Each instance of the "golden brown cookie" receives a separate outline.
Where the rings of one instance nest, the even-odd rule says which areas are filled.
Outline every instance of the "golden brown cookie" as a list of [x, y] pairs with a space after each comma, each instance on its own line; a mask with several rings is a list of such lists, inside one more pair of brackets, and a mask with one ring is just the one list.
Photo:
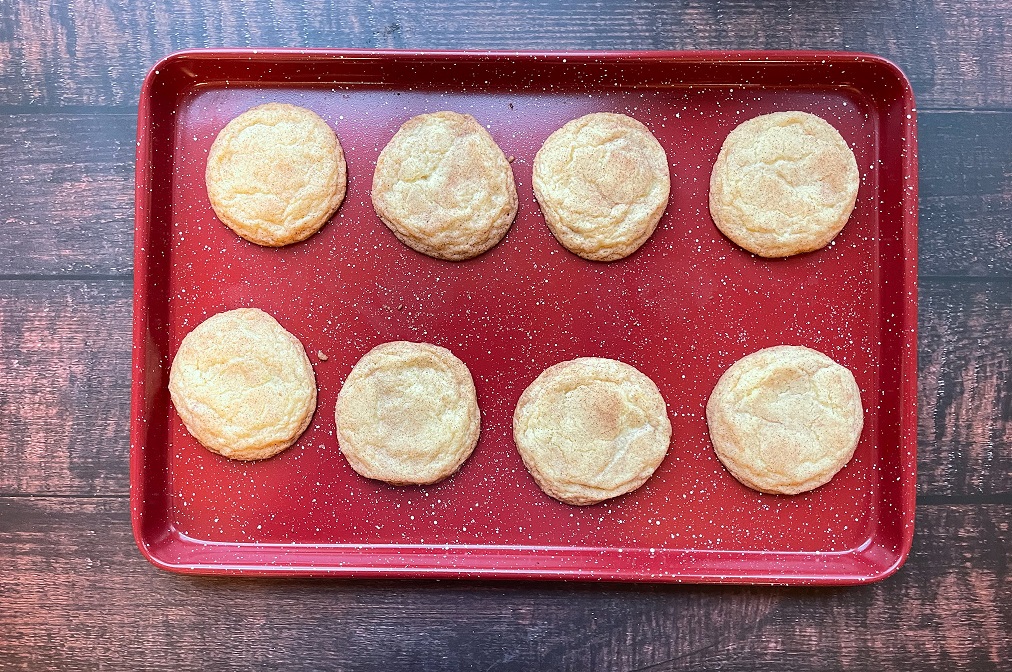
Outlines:
[[505, 236], [516, 216], [518, 200], [511, 166], [489, 133], [470, 115], [445, 111], [415, 116], [404, 123], [379, 155], [373, 177], [372, 199], [375, 210], [383, 222], [404, 244], [426, 255], [445, 260], [466, 260], [487, 251]]
[[638, 489], [654, 472], [667, 454], [672, 429], [664, 401], [657, 387], [647, 376], [628, 364], [606, 358], [579, 358], [549, 367], [524, 391], [516, 407], [513, 422], [514, 440], [526, 466], [542, 490], [553, 498], [573, 505], [590, 505]]
[[453, 474], [471, 454], [479, 440], [480, 416], [475, 389], [468, 367], [447, 349], [430, 344], [395, 341], [376, 346], [361, 358], [351, 371], [338, 396], [335, 418], [340, 449], [356, 472], [365, 477], [398, 485], [435, 483]]
[[802, 346], [777, 346], [758, 351], [737, 361], [720, 378], [707, 403], [706, 412], [710, 436], [718, 457], [735, 478], [750, 488], [766, 493], [796, 494], [814, 489], [828, 482], [852, 458], [863, 427], [863, 412], [859, 388], [851, 372], [820, 352]]
[[711, 174], [709, 202], [713, 220], [722, 233], [739, 246], [762, 257], [784, 257], [816, 250], [826, 246], [843, 229], [855, 205], [860, 179], [854, 154], [836, 129], [820, 117], [802, 112], [793, 111], [764, 115], [745, 122], [733, 130], [725, 140]]
[[612, 113], [594, 113], [572, 120], [549, 136], [535, 157], [533, 172], [534, 191], [549, 228], [563, 246], [583, 258], [600, 261], [612, 261], [628, 256], [644, 244], [654, 231], [667, 205], [670, 188], [669, 168], [665, 151], [646, 126], [631, 117]]
[[209, 199], [217, 216], [240, 236], [259, 245], [278, 247], [304, 240], [317, 231], [329, 220], [344, 199], [347, 182], [347, 172], [344, 154], [337, 137], [325, 121], [312, 111], [289, 104], [269, 103], [248, 110], [231, 121], [218, 135], [209, 152], [205, 176]]
[[316, 407], [317, 395], [315, 376], [302, 344], [270, 315], [258, 309], [243, 308], [217, 314], [204, 321], [184, 337], [171, 366], [169, 388], [172, 401], [189, 432], [205, 447], [226, 457], [242, 460], [256, 460], [271, 457], [295, 443], [309, 425]]

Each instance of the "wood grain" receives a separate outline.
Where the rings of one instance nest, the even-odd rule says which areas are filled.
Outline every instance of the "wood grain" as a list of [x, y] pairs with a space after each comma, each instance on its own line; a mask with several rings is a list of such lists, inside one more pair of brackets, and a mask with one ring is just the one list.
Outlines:
[[920, 266], [922, 275], [997, 276], [1012, 277], [1012, 138], [1012, 115], [1005, 113], [922, 113], [918, 119], [920, 170]]
[[1010, 493], [1012, 486], [1012, 373], [1012, 282], [952, 284], [939, 280], [921, 283], [919, 351], [919, 492], [926, 494], [956, 495]]
[[128, 492], [129, 412], [132, 290], [128, 281], [1, 281], [0, 286], [0, 423], [0, 493], [108, 494]]
[[299, 669], [527, 670], [658, 669], [896, 669], [911, 659], [926, 670], [1005, 665], [1012, 653], [1004, 625], [1012, 621], [1012, 605], [1002, 598], [1012, 587], [1008, 561], [1002, 549], [1011, 545], [1010, 506], [924, 506], [919, 509], [915, 546], [907, 565], [894, 577], [870, 586], [832, 589], [798, 589], [542, 583], [215, 579], [181, 577], [157, 570], [143, 561], [130, 536], [128, 503], [123, 499], [0, 498], [0, 615], [0, 629], [10, 650], [0, 667], [38, 669], [216, 669], [224, 666]]
[[837, 0], [799, 5], [774, 1], [636, 2], [585, 3], [578, 0], [515, 0], [497, 3], [428, 2], [423, 8], [412, 2], [377, 3], [367, 0], [309, 1], [285, 0], [269, 3], [235, 3], [204, 0], [152, 5], [141, 0], [56, 1], [9, 0], [0, 16], [0, 106], [134, 106], [143, 76], [158, 59], [181, 48], [224, 46], [281, 46], [304, 47], [522, 49], [825, 49], [871, 51], [896, 61], [912, 80], [922, 108], [980, 107], [1009, 109], [1012, 99], [1012, 36], [1004, 3], [987, 1], [918, 3]]
[[65, 273], [72, 274], [129, 274], [132, 268], [133, 216], [133, 179], [136, 115], [20, 115], [0, 116], [0, 154], [3, 158], [3, 169], [0, 173], [0, 218], [4, 231], [0, 238], [0, 275]]
[[[782, 605], [756, 634], [760, 649], [793, 653], [798, 668], [882, 670], [913, 669], [949, 670], [982, 669], [1008, 669], [1012, 641], [1009, 637], [1012, 608], [1006, 597], [1012, 589], [1007, 550], [1012, 542], [1009, 524], [1012, 507], [1007, 505], [947, 506], [918, 506], [914, 546], [907, 564], [891, 579], [866, 589], [825, 591], [826, 600], [782, 600]], [[835, 648], [834, 639], [841, 640], [841, 654], [822, 660], [822, 651]]]
[[[112, 495], [128, 493], [129, 406], [131, 287], [128, 280], [85, 281], [56, 279], [48, 281], [0, 281], [0, 372], [0, 494]], [[919, 492], [927, 497], [1012, 495], [1012, 454], [1005, 448], [1012, 443], [1012, 366], [1007, 353], [1012, 352], [1012, 292], [1007, 281], [953, 283], [939, 279], [921, 285], [919, 453]]]
[[[97, 115], [84, 114], [0, 115], [0, 156], [4, 156], [5, 168], [0, 174], [0, 214], [5, 232], [0, 236], [0, 275], [85, 274], [124, 274], [132, 271], [133, 173], [136, 118], [133, 114]], [[937, 275], [988, 277], [1012, 277], [1012, 158], [1012, 113], [925, 113], [920, 114], [920, 269], [922, 277]]]

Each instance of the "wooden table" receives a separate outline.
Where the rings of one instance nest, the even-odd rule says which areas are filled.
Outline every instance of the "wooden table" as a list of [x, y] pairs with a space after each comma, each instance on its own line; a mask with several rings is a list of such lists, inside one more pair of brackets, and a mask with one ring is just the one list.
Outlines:
[[[588, 3], [581, 0], [519, 0], [490, 3], [343, 0], [332, 5], [289, 0], [261, 3], [196, 1], [152, 8], [136, 0], [53, 3], [11, 0], [0, 3], [0, 497], [0, 669], [166, 669], [248, 667], [437, 670], [617, 669], [991, 669], [1012, 667], [1012, 531], [1012, 8], [1002, 2], [640, 2]], [[144, 74], [158, 58], [182, 47], [283, 46], [539, 49], [829, 49], [869, 51], [895, 60], [911, 78], [918, 98], [920, 146], [920, 336], [919, 489], [916, 538], [910, 560], [898, 574], [876, 585], [836, 589], [442, 581], [268, 580], [187, 578], [158, 571], [142, 558], [131, 537], [128, 476], [134, 148], [138, 92]]]

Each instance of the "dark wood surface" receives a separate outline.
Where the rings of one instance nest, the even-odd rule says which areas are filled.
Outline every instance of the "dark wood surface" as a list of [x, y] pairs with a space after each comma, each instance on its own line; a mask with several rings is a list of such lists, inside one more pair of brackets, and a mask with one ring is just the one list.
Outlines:
[[[579, 0], [518, 0], [496, 3], [342, 0], [333, 4], [280, 0], [270, 3], [179, 2], [154, 8], [135, 0], [71, 3], [0, 0], [0, 497], [0, 669], [209, 669], [236, 668], [457, 670], [892, 669], [1012, 669], [1012, 531], [1012, 16], [1008, 2], [961, 2], [586, 2]], [[920, 150], [919, 490], [916, 538], [910, 560], [897, 575], [872, 586], [832, 589], [431, 581], [234, 580], [179, 577], [150, 567], [134, 546], [129, 526], [128, 442], [135, 111], [141, 79], [155, 60], [177, 49], [210, 46], [290, 46], [545, 49], [678, 49], [823, 48], [872, 51], [894, 59], [911, 78], [918, 98]]]

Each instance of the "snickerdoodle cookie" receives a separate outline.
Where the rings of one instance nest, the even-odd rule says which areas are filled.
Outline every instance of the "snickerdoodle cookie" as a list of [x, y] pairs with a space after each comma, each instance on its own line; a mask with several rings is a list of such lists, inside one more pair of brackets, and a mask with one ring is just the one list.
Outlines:
[[308, 427], [316, 407], [317, 393], [314, 373], [302, 344], [270, 315], [258, 309], [243, 308], [217, 314], [204, 321], [184, 337], [171, 365], [169, 387], [172, 402], [189, 432], [207, 448], [226, 457], [243, 460], [266, 459], [291, 446]]
[[536, 155], [533, 170], [534, 191], [549, 228], [563, 246], [583, 258], [600, 261], [613, 261], [630, 255], [646, 242], [654, 231], [667, 205], [670, 188], [669, 167], [664, 149], [645, 125], [626, 115], [611, 113], [593, 113], [571, 121], [550, 135]]
[[425, 343], [396, 341], [382, 344], [369, 351], [356, 363], [339, 393], [335, 414], [339, 447], [354, 470], [363, 476], [397, 485], [435, 483], [453, 474], [471, 454], [479, 440], [480, 416], [473, 380], [466, 365], [445, 348]]
[[264, 246], [278, 247], [304, 240], [321, 228], [337, 210], [345, 196], [347, 181], [347, 168], [342, 148], [335, 133], [322, 118], [310, 110], [289, 104], [269, 103], [248, 110], [228, 123], [216, 138], [209, 152], [205, 175], [208, 196], [216, 215], [242, 238]]
[[379, 217], [401, 242], [419, 252], [440, 259], [457, 261], [472, 258], [490, 249], [506, 235], [517, 213], [518, 201], [512, 169], [506, 157], [485, 128], [469, 115], [443, 111], [413, 117], [403, 124], [378, 156], [372, 184], [372, 202]]
[[791, 111], [759, 116], [741, 124], [726, 137], [711, 174], [709, 202], [713, 220], [722, 233], [739, 246], [762, 257], [784, 257], [817, 250], [828, 244], [844, 227], [854, 208], [860, 183], [860, 176], [854, 154], [837, 130], [820, 117], [803, 112]]
[[671, 428], [664, 401], [657, 387], [647, 376], [628, 364], [606, 358], [579, 358], [549, 367], [530, 384], [518, 401], [513, 418], [514, 440], [528, 470], [545, 493], [558, 500], [575, 505], [589, 505], [633, 491], [649, 479], [665, 457], [670, 442]]
[[802, 346], [777, 346], [758, 351], [737, 361], [720, 378], [707, 403], [706, 413], [710, 436], [718, 457], [733, 476], [746, 486], [762, 492], [781, 494], [795, 494], [814, 489], [828, 482], [853, 457], [863, 426], [863, 412], [859, 388], [851, 372], [824, 354]]

